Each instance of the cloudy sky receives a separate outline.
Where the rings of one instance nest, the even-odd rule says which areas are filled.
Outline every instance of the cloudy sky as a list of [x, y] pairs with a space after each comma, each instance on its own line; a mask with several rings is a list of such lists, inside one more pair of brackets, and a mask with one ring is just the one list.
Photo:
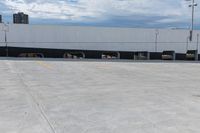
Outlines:
[[[191, 2], [187, 2], [184, 0], [0, 0], [0, 12], [4, 17], [4, 21], [12, 22], [12, 14], [16, 12], [24, 12], [29, 14], [31, 24], [52, 24], [75, 25], [88, 25], [109, 26], [132, 27], [148, 27], [177, 28], [187, 28], [190, 26], [191, 10], [187, 5]], [[200, 7], [197, 7], [195, 13], [196, 13], [195, 20], [195, 27], [199, 29], [200, 27], [198, 24], [200, 24]], [[197, 3], [200, 3], [200, 0], [196, 0]]]

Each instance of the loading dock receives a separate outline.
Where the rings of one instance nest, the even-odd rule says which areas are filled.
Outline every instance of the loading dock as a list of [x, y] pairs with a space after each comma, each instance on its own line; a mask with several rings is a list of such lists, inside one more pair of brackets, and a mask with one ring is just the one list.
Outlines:
[[[59, 49], [31, 48], [10, 47], [8, 47], [8, 48], [8, 56], [11, 57], [21, 57], [40, 58], [60, 58], [79, 59], [84, 59], [82, 58], [91, 59], [118, 59], [137, 60], [162, 60], [160, 59], [167, 60], [200, 60], [200, 55], [198, 55], [198, 51], [196, 50], [189, 50], [185, 53], [175, 53], [175, 51], [171, 50], [172, 51], [167, 50], [162, 52], [158, 52], [138, 51], [110, 51], [90, 50], [84, 50], [64, 49], [66, 50]], [[0, 55], [1, 57], [6, 56], [6, 48], [4, 47], [0, 47]]]
[[44, 54], [42, 53], [21, 53], [17, 56], [19, 57], [23, 57], [34, 58], [44, 58]]
[[198, 60], [198, 51], [196, 50], [188, 50], [186, 54], [186, 60]]
[[136, 60], [149, 60], [150, 59], [150, 55], [149, 52], [145, 51], [141, 52], [135, 52], [134, 55], [133, 59]]
[[65, 54], [64, 52], [63, 58], [72, 59], [81, 59], [85, 58], [85, 54], [82, 52], [66, 52]]
[[176, 56], [175, 51], [163, 51], [162, 56], [162, 60], [175, 60], [176, 58]]
[[103, 52], [101, 57], [103, 58], [101, 59], [120, 59], [120, 53], [118, 52]]

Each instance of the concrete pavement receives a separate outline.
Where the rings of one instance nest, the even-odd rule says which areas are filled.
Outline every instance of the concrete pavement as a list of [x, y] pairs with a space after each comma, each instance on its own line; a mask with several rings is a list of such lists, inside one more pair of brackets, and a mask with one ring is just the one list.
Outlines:
[[23, 60], [5, 59], [0, 61], [0, 132], [5, 133], [199, 133], [200, 131], [200, 77], [200, 63], [189, 63], [171, 62], [167, 63], [151, 62], [147, 63], [143, 62], [119, 62], [77, 61], [53, 60], [49, 61], [43, 60]]

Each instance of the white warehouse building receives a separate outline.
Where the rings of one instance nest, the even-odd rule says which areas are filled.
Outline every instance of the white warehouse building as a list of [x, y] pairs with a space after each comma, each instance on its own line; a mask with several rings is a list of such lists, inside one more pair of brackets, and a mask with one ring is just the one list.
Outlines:
[[101, 27], [75, 26], [65, 26], [43, 25], [35, 25], [13, 24], [0, 24], [0, 46], [2, 51], [6, 46], [9, 51], [9, 54], [12, 55], [17, 52], [14, 50], [25, 49], [38, 49], [60, 50], [87, 51], [94, 51], [98, 52], [103, 51], [129, 52], [146, 51], [152, 53], [161, 53], [164, 51], [175, 51], [175, 53], [184, 54], [189, 50], [199, 50], [198, 42], [199, 38], [200, 31], [194, 31], [193, 36], [193, 40], [191, 43], [189, 40], [189, 30], [177, 29], [154, 29], [132, 28]]

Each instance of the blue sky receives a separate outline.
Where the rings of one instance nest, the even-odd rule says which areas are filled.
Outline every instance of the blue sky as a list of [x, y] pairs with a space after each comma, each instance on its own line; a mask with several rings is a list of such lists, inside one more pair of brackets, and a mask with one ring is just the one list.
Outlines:
[[[4, 21], [12, 22], [12, 14], [16, 12], [24, 12], [30, 15], [30, 24], [51, 24], [74, 25], [110, 26], [123, 27], [132, 27], [167, 28], [188, 28], [190, 25], [191, 14], [191, 10], [188, 6], [189, 2], [182, 0], [0, 0], [0, 12], [3, 16]], [[197, 24], [200, 24], [200, 7], [197, 7], [195, 13], [196, 13], [195, 20], [195, 27], [200, 29], [200, 26]], [[200, 3], [200, 0], [196, 0], [196, 3]]]

